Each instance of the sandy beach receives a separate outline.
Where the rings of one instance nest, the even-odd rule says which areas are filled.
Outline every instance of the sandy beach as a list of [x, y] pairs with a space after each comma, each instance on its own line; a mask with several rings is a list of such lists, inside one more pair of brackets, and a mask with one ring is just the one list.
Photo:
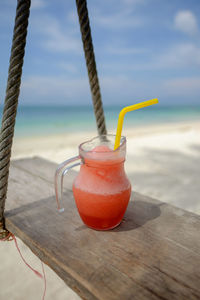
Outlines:
[[[127, 148], [126, 171], [132, 185], [133, 190], [169, 203], [200, 215], [200, 200], [199, 202], [200, 188], [199, 182], [200, 174], [200, 122], [186, 122], [184, 123], [175, 123], [129, 129], [124, 129], [123, 133], [127, 138]], [[23, 263], [13, 243], [2, 243], [0, 248], [1, 258], [1, 265], [0, 280], [4, 288], [0, 290], [0, 299], [4, 300], [11, 299], [17, 300], [18, 299], [42, 299], [43, 284], [42, 280], [37, 278]], [[96, 136], [96, 132], [80, 132], [75, 134], [51, 135], [43, 137], [15, 138], [13, 148], [12, 159], [17, 159], [23, 157], [41, 156], [46, 159], [59, 163], [70, 157], [77, 155], [79, 143]], [[55, 275], [55, 273], [45, 266], [47, 281], [47, 290], [46, 299], [68, 299], [72, 300], [80, 298], [64, 284], [62, 280]], [[41, 263], [23, 243], [18, 240], [20, 248], [24, 256], [31, 265], [41, 271]]]
[[[127, 138], [127, 156], [125, 165], [127, 173], [132, 185], [133, 190], [156, 198], [195, 213], [200, 213], [200, 204], [197, 200], [199, 196], [200, 190], [198, 182], [200, 173], [198, 166], [200, 158], [200, 122], [185, 122], [183, 123], [174, 123], [135, 128], [124, 129], [123, 133]], [[13, 146], [12, 159], [37, 156], [59, 163], [78, 154], [78, 146], [80, 142], [86, 141], [98, 134], [96, 132], [78, 133], [71, 133], [59, 135], [51, 135], [43, 137], [19, 138], [15, 138]]]

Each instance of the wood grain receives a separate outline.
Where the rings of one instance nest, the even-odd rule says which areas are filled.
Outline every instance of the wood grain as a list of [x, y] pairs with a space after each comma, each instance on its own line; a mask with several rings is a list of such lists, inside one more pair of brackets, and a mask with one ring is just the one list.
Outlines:
[[56, 164], [38, 158], [13, 161], [11, 165], [6, 214], [6, 227], [24, 241], [37, 256], [48, 265], [73, 289], [84, 299], [120, 300], [139, 299], [200, 299], [200, 240], [199, 236], [200, 228], [200, 217], [196, 215], [134, 192], [122, 225], [113, 230], [105, 232], [95, 231], [86, 227], [82, 222], [77, 211], [71, 190], [72, 176], [66, 177], [65, 210], [63, 214], [57, 213], [54, 192], [53, 181]]

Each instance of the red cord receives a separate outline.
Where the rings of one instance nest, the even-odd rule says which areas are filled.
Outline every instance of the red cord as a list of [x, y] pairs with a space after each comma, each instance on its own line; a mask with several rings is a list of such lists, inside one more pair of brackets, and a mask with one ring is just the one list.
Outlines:
[[[26, 261], [22, 255], [21, 251], [20, 250], [15, 236], [11, 233], [9, 233], [5, 238], [1, 239], [0, 240], [1, 241], [10, 241], [14, 240], [15, 244], [16, 247], [19, 253], [21, 258], [28, 268], [30, 268], [36, 275], [37, 276], [44, 279], [44, 290], [42, 300], [46, 299], [45, 298], [46, 292], [46, 278], [45, 273], [44, 266], [41, 260], [42, 268], [43, 275], [39, 272], [31, 267]], [[11, 236], [11, 240], [10, 238]]]
[[42, 300], [46, 299], [45, 298], [46, 292], [46, 277], [45, 273], [44, 266], [43, 262], [41, 261], [42, 268], [44, 281], [44, 289], [43, 296]]

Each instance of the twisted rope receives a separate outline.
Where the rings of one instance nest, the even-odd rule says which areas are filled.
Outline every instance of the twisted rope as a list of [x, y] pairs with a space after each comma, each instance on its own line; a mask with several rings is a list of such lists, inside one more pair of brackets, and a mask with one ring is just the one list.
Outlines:
[[14, 28], [12, 46], [10, 60], [9, 70], [4, 108], [1, 131], [0, 136], [0, 230], [0, 238], [7, 233], [5, 229], [4, 222], [4, 212], [8, 181], [9, 170], [11, 151], [12, 143], [14, 132], [15, 121], [19, 96], [23, 61], [25, 50], [26, 39], [30, 6], [30, 0], [18, 0], [17, 4], [16, 13], [15, 24]]
[[79, 18], [80, 28], [82, 36], [82, 39], [86, 62], [88, 72], [90, 87], [92, 95], [93, 105], [96, 119], [97, 127], [99, 135], [106, 134], [106, 128], [103, 108], [102, 104], [101, 95], [98, 77], [97, 72], [95, 59], [92, 40], [91, 32], [90, 27], [87, 7], [86, 0], [76, 0], [77, 9]]

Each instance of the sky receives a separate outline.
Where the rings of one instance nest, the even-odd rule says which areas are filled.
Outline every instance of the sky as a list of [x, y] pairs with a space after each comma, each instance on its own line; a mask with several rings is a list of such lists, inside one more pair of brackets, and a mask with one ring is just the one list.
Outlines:
[[[200, 104], [200, 0], [87, 0], [93, 41], [102, 97], [103, 105], [128, 105], [158, 97], [161, 105], [189, 105]], [[75, 0], [32, 0], [22, 81], [19, 103], [26, 105], [87, 105], [91, 103], [91, 98], [76, 8]], [[16, 0], [0, 0], [0, 105], [4, 101], [9, 60], [16, 5]]]

